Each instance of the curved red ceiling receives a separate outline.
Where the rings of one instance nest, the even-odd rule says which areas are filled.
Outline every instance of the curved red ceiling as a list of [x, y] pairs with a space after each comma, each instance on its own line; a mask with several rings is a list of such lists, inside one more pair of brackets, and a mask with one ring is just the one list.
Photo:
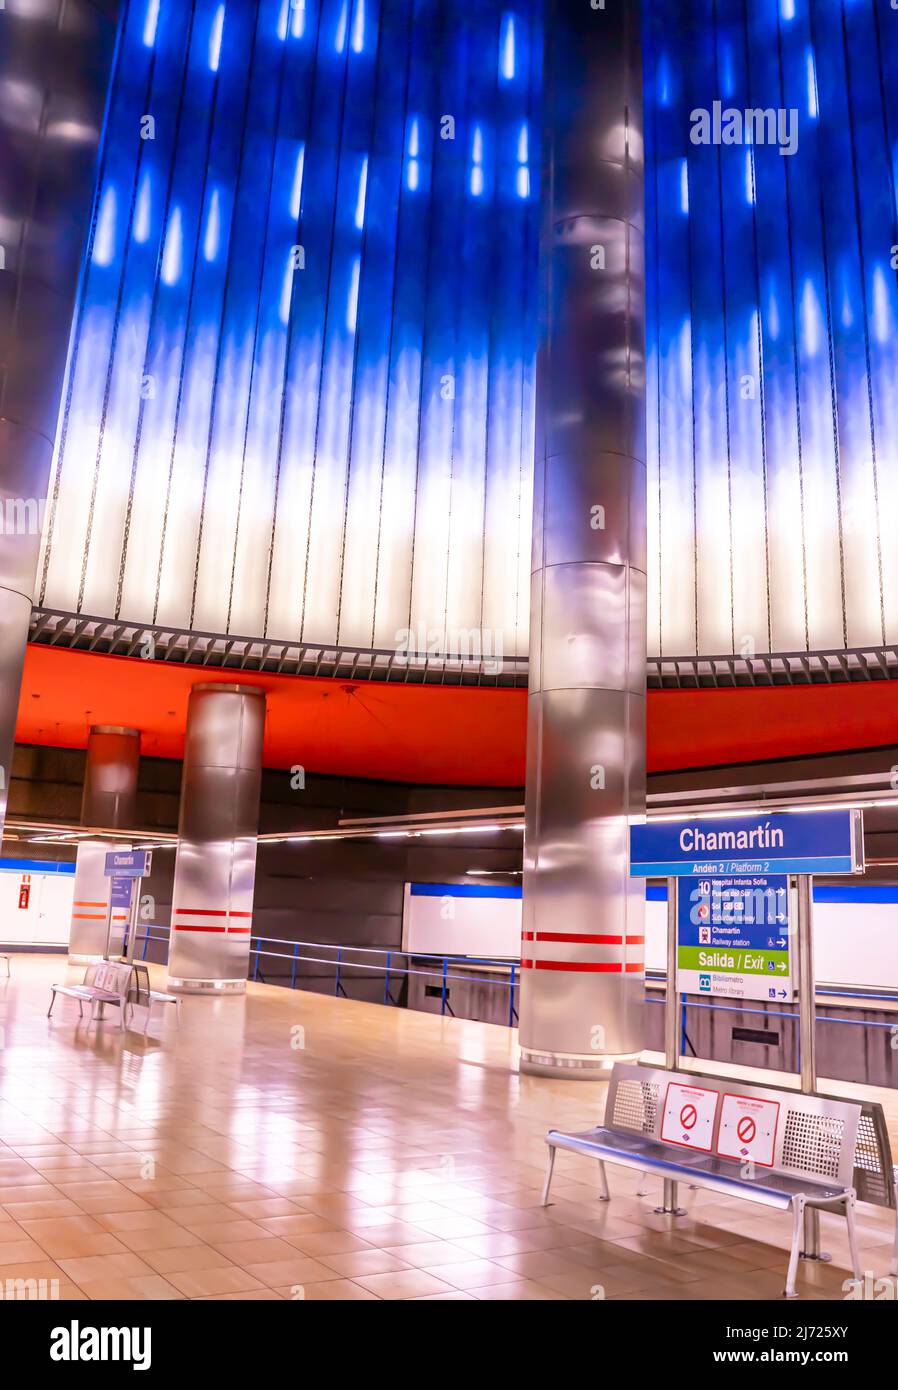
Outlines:
[[[266, 766], [283, 768], [298, 764], [311, 771], [407, 782], [521, 787], [525, 777], [526, 691], [378, 683], [214, 670], [33, 645], [27, 649], [17, 727], [18, 742], [66, 747], [84, 747], [91, 723], [128, 724], [142, 729], [142, 751], [149, 756], [181, 758], [189, 688], [201, 681], [239, 682], [263, 687], [269, 698], [264, 756]], [[898, 681], [846, 685], [649, 692], [648, 705], [648, 763], [650, 772], [815, 754], [898, 743]]]

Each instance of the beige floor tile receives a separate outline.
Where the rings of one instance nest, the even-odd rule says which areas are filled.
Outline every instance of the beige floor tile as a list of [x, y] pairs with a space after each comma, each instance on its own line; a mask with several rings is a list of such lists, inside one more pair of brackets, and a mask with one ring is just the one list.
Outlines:
[[263, 1289], [264, 1283], [246, 1270], [234, 1265], [166, 1272], [166, 1279], [186, 1297], [198, 1298], [214, 1294], [235, 1293]]
[[[38, 1271], [94, 1298], [327, 1299], [539, 1300], [779, 1298], [785, 1268], [789, 1222], [716, 1195], [680, 1189], [688, 1214], [675, 1220], [655, 1215], [660, 1189], [637, 1198], [638, 1173], [612, 1171], [612, 1203], [597, 1201], [595, 1165], [576, 1156], [560, 1155], [551, 1207], [539, 1204], [548, 1125], [585, 1129], [602, 1113], [605, 1085], [515, 1077], [514, 1035], [501, 1028], [254, 985], [218, 1012], [207, 998], [184, 999], [184, 1026], [148, 1052], [125, 1050], [114, 1026], [85, 1038], [66, 1024], [44, 1026], [48, 981], [59, 976], [58, 958], [18, 957], [10, 987], [0, 1089], [0, 1278]], [[801, 1267], [800, 1286], [806, 1300], [841, 1300], [847, 1254], [843, 1223], [826, 1217], [823, 1242], [835, 1255], [833, 1266]], [[859, 1222], [864, 1264], [878, 1276], [886, 1272], [894, 1227], [889, 1213], [863, 1207]], [[315, 1048], [289, 1055], [283, 1040], [297, 1021], [307, 1028]], [[878, 1094], [898, 1135], [898, 1104], [886, 1092]]]
[[141, 1256], [152, 1269], [166, 1276], [172, 1272], [184, 1272], [212, 1268], [225, 1268], [230, 1262], [221, 1251], [208, 1245], [198, 1244], [189, 1246], [141, 1251]]
[[508, 1271], [500, 1266], [489, 1261], [473, 1259], [458, 1263], [441, 1263], [426, 1271], [455, 1287], [467, 1290], [474, 1290], [493, 1284], [508, 1283]]
[[367, 1249], [320, 1256], [321, 1262], [349, 1279], [360, 1275], [384, 1273], [409, 1268], [409, 1263], [399, 1256], [380, 1249], [369, 1248]]
[[[366, 1289], [349, 1279], [335, 1279], [324, 1282], [310, 1283], [302, 1286], [301, 1292], [303, 1301], [378, 1301], [378, 1295]], [[292, 1284], [277, 1290], [284, 1299], [295, 1300], [298, 1296], [298, 1292]]]
[[434, 1275], [420, 1269], [413, 1269], [358, 1277], [355, 1281], [382, 1299], [399, 1300], [416, 1298], [429, 1294], [454, 1292], [453, 1286]]
[[294, 1250], [294, 1258], [269, 1262], [260, 1261], [248, 1264], [244, 1267], [269, 1287], [278, 1287], [288, 1285], [299, 1286], [338, 1278], [336, 1271], [323, 1262], [300, 1256]]

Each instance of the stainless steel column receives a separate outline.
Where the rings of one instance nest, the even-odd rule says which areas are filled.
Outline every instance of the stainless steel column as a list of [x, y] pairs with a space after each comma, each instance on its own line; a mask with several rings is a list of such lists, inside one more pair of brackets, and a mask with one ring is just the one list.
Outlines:
[[190, 694], [180, 802], [179, 837], [175, 869], [169, 960], [169, 987], [191, 993], [227, 992], [236, 993], [245, 991], [251, 933], [265, 709], [265, 692], [256, 687], [220, 683], [195, 685]]
[[117, 4], [72, 0], [6, 0], [0, 8], [0, 140], [4, 172], [0, 180], [0, 772], [0, 831], [4, 820], [21, 679], [72, 313], [95, 176], [95, 161], [115, 40]]
[[[89, 730], [81, 815], [82, 826], [130, 830], [135, 824], [140, 752], [140, 733], [137, 729], [97, 725]], [[104, 873], [106, 853], [111, 849], [127, 847], [120, 841], [97, 840], [78, 845], [68, 957], [73, 964], [83, 964], [102, 959], [104, 952], [110, 884]], [[120, 952], [128, 913], [114, 912], [110, 937], [110, 955]]]
[[524, 885], [524, 934], [520, 1024], [521, 1070], [575, 1077], [600, 1075], [615, 1058], [637, 1054], [643, 1046], [644, 884], [628, 879], [628, 817], [645, 809], [645, 602], [646, 526], [642, 84], [638, 2], [607, 0], [602, 8], [583, 0], [547, 0], [544, 63], [540, 337], [537, 372], [537, 454], [535, 466]]

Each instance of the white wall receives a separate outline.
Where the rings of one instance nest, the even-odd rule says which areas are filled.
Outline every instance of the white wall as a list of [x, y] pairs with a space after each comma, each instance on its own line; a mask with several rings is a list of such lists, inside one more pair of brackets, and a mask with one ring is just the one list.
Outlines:
[[[877, 890], [859, 885], [850, 891], [856, 900], [849, 902], [815, 901], [814, 912], [816, 977], [819, 983], [868, 988], [898, 989], [898, 902], [875, 901]], [[461, 897], [453, 894], [452, 885], [442, 885], [438, 896], [413, 896], [406, 884], [403, 945], [406, 950], [423, 953], [476, 956], [492, 958], [519, 957], [521, 944], [521, 898]], [[667, 902], [651, 900], [646, 902], [646, 968], [663, 971], [666, 967]]]
[[[856, 901], [842, 903], [814, 901], [815, 976], [819, 983], [868, 988], [898, 989], [898, 902], [883, 902], [870, 900], [876, 890], [859, 886], [852, 891]], [[647, 901], [646, 906], [646, 967], [650, 970], [664, 970], [666, 966], [666, 940], [667, 904], [663, 901]]]
[[460, 896], [453, 892], [453, 885], [439, 885], [442, 891], [436, 896], [419, 896], [411, 893], [412, 885], [406, 884], [403, 926], [403, 945], [405, 950], [424, 954], [461, 955], [485, 958], [519, 958], [521, 951], [521, 899], [489, 896]]
[[[70, 931], [74, 881], [74, 874], [4, 868], [0, 863], [0, 945], [67, 945]], [[22, 887], [30, 888], [27, 907], [19, 907]]]

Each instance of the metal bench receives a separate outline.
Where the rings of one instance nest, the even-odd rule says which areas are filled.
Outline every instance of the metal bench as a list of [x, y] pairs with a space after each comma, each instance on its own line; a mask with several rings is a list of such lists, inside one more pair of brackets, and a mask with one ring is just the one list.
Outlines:
[[128, 964], [105, 961], [88, 966], [82, 983], [73, 985], [58, 983], [51, 985], [51, 1000], [47, 1016], [51, 1016], [58, 994], [76, 999], [79, 1004], [80, 1015], [83, 1016], [85, 1002], [90, 1005], [89, 1023], [102, 1020], [104, 1006], [110, 1005], [119, 1007], [119, 1025], [121, 1030], [125, 1029], [125, 1008], [131, 983], [132, 967]]
[[133, 964], [133, 983], [128, 996], [129, 1014], [129, 1023], [133, 1022], [136, 1009], [142, 1009], [145, 1014], [143, 1033], [147, 1035], [153, 1004], [171, 1004], [175, 1005], [177, 1025], [180, 1029], [180, 1020], [181, 1000], [177, 995], [156, 991], [151, 988], [148, 968], [142, 964]]
[[[882, 1106], [878, 1103], [860, 1099], [861, 1113], [856, 1142], [853, 1181], [857, 1202], [887, 1208], [895, 1214], [895, 1228], [889, 1274], [898, 1277], [898, 1165], [893, 1162], [889, 1135]], [[645, 1170], [636, 1196], [646, 1196], [648, 1189], [649, 1171]], [[690, 1070], [688, 1075], [702, 1081], [722, 1079]], [[826, 1099], [839, 1099], [821, 1094]]]
[[864, 1124], [862, 1103], [745, 1084], [737, 1080], [619, 1063], [613, 1067], [606, 1105], [606, 1124], [583, 1133], [550, 1130], [546, 1137], [549, 1153], [541, 1202], [547, 1206], [556, 1154], [559, 1148], [594, 1158], [599, 1164], [603, 1200], [610, 1200], [605, 1163], [660, 1175], [670, 1186], [669, 1208], [676, 1209], [676, 1184], [680, 1181], [792, 1213], [793, 1231], [784, 1296], [797, 1297], [796, 1280], [806, 1210], [828, 1210], [845, 1215], [853, 1274], [862, 1278], [853, 1216], [857, 1197], [854, 1181], [859, 1132], [869, 1154], [875, 1122]]

